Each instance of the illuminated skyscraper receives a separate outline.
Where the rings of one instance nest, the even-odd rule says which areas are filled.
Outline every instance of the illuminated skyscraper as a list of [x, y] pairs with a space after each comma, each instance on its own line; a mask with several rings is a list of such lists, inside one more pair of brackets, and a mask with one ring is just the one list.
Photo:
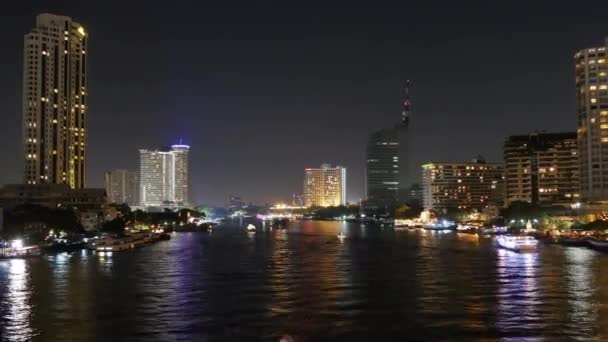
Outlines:
[[411, 117], [411, 102], [409, 94], [410, 81], [407, 81], [405, 89], [405, 98], [400, 122], [391, 128], [383, 129], [372, 133], [368, 141], [366, 151], [366, 189], [368, 204], [376, 206], [388, 206], [399, 203], [404, 203], [410, 200], [411, 188], [413, 184], [411, 165], [411, 135], [409, 129]]
[[116, 169], [105, 173], [105, 188], [109, 203], [126, 204], [133, 206], [139, 204], [137, 199], [139, 188], [138, 174], [137, 172], [121, 169]]
[[324, 164], [319, 168], [309, 168], [305, 169], [304, 189], [304, 205], [308, 207], [313, 206], [318, 206], [322, 207], [346, 205], [346, 168], [338, 166], [332, 167], [328, 164]]
[[139, 172], [140, 188], [140, 205], [146, 207], [184, 207], [189, 205], [188, 166], [188, 158], [189, 146], [185, 145], [173, 145], [170, 150], [140, 150], [140, 168]]
[[580, 170], [580, 183], [581, 197], [583, 201], [608, 201], [608, 37], [604, 46], [585, 49], [575, 54], [575, 68], [578, 114], [578, 143]]
[[86, 56], [88, 36], [83, 26], [73, 21], [68, 17], [49, 14], [41, 14], [36, 17], [36, 25], [24, 38], [23, 91], [23, 119], [24, 182], [28, 184], [67, 184], [72, 188], [78, 189], [85, 186], [85, 173], [87, 134], [86, 118], [87, 82], [87, 60]]

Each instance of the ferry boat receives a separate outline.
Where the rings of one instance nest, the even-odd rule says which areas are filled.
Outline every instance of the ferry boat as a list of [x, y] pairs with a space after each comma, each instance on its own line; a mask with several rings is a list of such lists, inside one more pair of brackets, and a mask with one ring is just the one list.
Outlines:
[[441, 220], [443, 221], [438, 221], [430, 223], [422, 227], [426, 230], [441, 231], [454, 231], [457, 229], [457, 225], [453, 222], [445, 220]]
[[0, 259], [24, 258], [29, 257], [40, 256], [43, 250], [37, 245], [27, 246], [23, 246], [22, 240], [14, 240], [11, 244], [5, 243], [0, 243]]
[[496, 243], [502, 248], [507, 249], [518, 252], [536, 252], [537, 248], [538, 241], [534, 237], [528, 236], [514, 236], [502, 235], [496, 237]]
[[249, 224], [247, 227], [247, 231], [250, 232], [254, 232], [256, 231], [256, 227], [252, 224]]

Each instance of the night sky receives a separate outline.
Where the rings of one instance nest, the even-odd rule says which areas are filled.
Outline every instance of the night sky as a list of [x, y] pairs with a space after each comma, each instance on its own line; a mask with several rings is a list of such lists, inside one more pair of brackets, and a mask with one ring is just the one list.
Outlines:
[[69, 16], [84, 25], [89, 33], [88, 187], [103, 186], [103, 173], [110, 168], [137, 168], [138, 148], [154, 148], [177, 142], [181, 138], [191, 146], [191, 191], [194, 203], [223, 204], [230, 193], [241, 194], [247, 202], [271, 203], [301, 191], [303, 169], [327, 162], [348, 167], [348, 199], [354, 201], [364, 196], [364, 158], [366, 138], [373, 130], [393, 125], [400, 119], [403, 81], [408, 78], [414, 82], [412, 127], [417, 133], [417, 163], [434, 160], [452, 161], [468, 160], [481, 153], [489, 161], [501, 161], [501, 143], [507, 135], [526, 133], [536, 129], [551, 131], [576, 130], [572, 55], [579, 49], [601, 45], [608, 32], [608, 0], [568, 6], [551, 2], [550, 7], [533, 7], [513, 2], [450, 2], [404, 1], [388, 6], [378, 2], [345, 2], [340, 5], [315, 6], [310, 2], [261, 2], [255, 1], [195, 2], [130, 2], [8, 1], [0, 13], [0, 111], [2, 118], [0, 137], [3, 159], [0, 169], [0, 183], [21, 182], [21, 96], [23, 35], [34, 26], [36, 14], [46, 12]]

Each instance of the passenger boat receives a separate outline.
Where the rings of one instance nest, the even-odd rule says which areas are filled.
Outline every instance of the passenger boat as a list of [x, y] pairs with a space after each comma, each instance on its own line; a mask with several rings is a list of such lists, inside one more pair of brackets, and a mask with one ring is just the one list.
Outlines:
[[496, 237], [496, 243], [502, 248], [507, 249], [518, 252], [536, 252], [537, 248], [538, 241], [534, 237], [528, 236], [514, 236], [502, 235]]
[[250, 232], [254, 232], [256, 231], [256, 227], [252, 224], [249, 224], [247, 227], [247, 231]]
[[442, 222], [434, 222], [423, 226], [423, 229], [427, 230], [440, 231], [454, 231], [457, 229], [457, 225], [452, 222], [444, 221], [440, 221]]

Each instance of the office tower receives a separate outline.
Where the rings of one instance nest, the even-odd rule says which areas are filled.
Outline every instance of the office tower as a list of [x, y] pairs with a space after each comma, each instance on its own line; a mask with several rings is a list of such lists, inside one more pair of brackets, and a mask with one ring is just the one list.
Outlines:
[[438, 162], [422, 165], [423, 199], [425, 210], [438, 210], [450, 208], [482, 210], [488, 206], [503, 206], [503, 168], [501, 164], [487, 163], [480, 158], [471, 162], [458, 162], [454, 163]]
[[595, 47], [582, 50], [575, 54], [575, 71], [578, 114], [578, 143], [580, 174], [580, 193], [582, 201], [591, 202], [608, 201], [608, 37], [604, 46]]
[[140, 149], [140, 168], [139, 172], [140, 192], [140, 205], [144, 207], [183, 207], [188, 206], [189, 202], [188, 184], [188, 158], [189, 146], [185, 145], [173, 145], [171, 149], [163, 150], [152, 150]]
[[579, 165], [577, 145], [577, 132], [568, 132], [566, 133], [532, 133], [528, 135], [511, 136], [504, 142], [505, 184], [506, 193], [505, 200], [507, 205], [515, 201], [524, 201], [536, 204], [551, 205], [570, 204], [579, 200]]
[[319, 168], [309, 168], [305, 169], [304, 189], [304, 205], [308, 207], [315, 206], [324, 207], [346, 205], [346, 168], [340, 166], [332, 167], [328, 164], [324, 164]]
[[411, 166], [412, 142], [410, 129], [411, 111], [411, 101], [409, 95], [410, 82], [407, 81], [405, 89], [405, 99], [400, 122], [393, 127], [379, 130], [371, 134], [366, 147], [366, 189], [368, 206], [384, 207], [407, 202], [411, 199], [412, 173]]
[[126, 204], [130, 206], [134, 206], [139, 204], [137, 197], [138, 197], [139, 187], [138, 172], [121, 169], [117, 169], [106, 172], [105, 177], [105, 188], [109, 203]]
[[23, 137], [24, 159], [24, 182], [28, 184], [67, 184], [74, 189], [84, 188], [85, 184], [85, 176], [87, 133], [86, 119], [87, 107], [87, 45], [88, 37], [84, 27], [68, 17], [49, 14], [41, 14], [36, 17], [36, 26], [24, 36], [23, 89]]

